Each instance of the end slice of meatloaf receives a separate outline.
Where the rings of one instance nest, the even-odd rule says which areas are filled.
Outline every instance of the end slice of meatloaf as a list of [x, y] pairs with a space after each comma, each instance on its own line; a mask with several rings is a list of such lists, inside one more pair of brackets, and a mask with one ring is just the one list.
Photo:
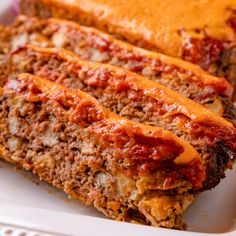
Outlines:
[[42, 48], [28, 45], [9, 54], [6, 59], [5, 64], [0, 65], [0, 74], [6, 78], [10, 75], [26, 72], [34, 74], [62, 84], [69, 88], [80, 89], [94, 96], [99, 102], [112, 111], [131, 120], [149, 125], [161, 127], [174, 133], [182, 139], [190, 143], [198, 152], [203, 160], [206, 171], [206, 177], [203, 184], [202, 190], [209, 189], [216, 186], [224, 175], [225, 170], [231, 167], [236, 155], [236, 130], [231, 123], [200, 105], [161, 85], [152, 81], [139, 76], [127, 70], [109, 65], [99, 63], [83, 61], [72, 53], [63, 49], [47, 48]]
[[185, 209], [193, 200], [194, 196], [190, 193], [193, 188], [199, 188], [205, 176], [205, 172], [202, 159], [192, 146], [180, 139], [170, 132], [161, 128], [142, 125], [120, 117], [104, 108], [91, 96], [79, 90], [68, 89], [60, 85], [29, 74], [20, 74], [22, 75], [9, 77], [8, 81], [0, 91], [0, 157], [24, 169], [31, 171], [42, 179], [65, 191], [70, 197], [78, 199], [88, 205], [92, 205], [111, 218], [124, 221], [141, 223], [156, 226], [183, 229], [185, 225], [182, 220], [182, 215]]
[[61, 47], [72, 51], [84, 60], [95, 61], [122, 67], [168, 87], [193, 100], [203, 105], [212, 111], [221, 116], [236, 123], [236, 112], [233, 106], [232, 99], [232, 86], [222, 77], [220, 78], [211, 76], [197, 66], [179, 59], [174, 58], [157, 53], [141, 49], [116, 39], [93, 28], [81, 26], [73, 22], [56, 19], [41, 20], [35, 17], [19, 16], [12, 26], [0, 29], [0, 42], [4, 45], [2, 53], [4, 54], [28, 43], [38, 46], [45, 47]]

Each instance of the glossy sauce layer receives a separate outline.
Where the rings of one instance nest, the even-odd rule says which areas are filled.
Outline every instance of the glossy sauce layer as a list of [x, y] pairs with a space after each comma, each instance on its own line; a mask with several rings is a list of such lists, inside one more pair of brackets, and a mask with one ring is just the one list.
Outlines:
[[221, 54], [224, 50], [224, 45], [222, 41], [213, 38], [208, 36], [204, 36], [206, 37], [200, 39], [198, 38], [187, 38], [185, 39], [182, 47], [183, 49], [182, 57], [183, 59], [191, 62], [198, 65], [202, 68], [206, 70], [208, 70], [211, 65], [217, 62]]
[[227, 22], [230, 18], [232, 14], [232, 9], [236, 9], [236, 1], [228, 0], [205, 0], [193, 1], [183, 0], [179, 1], [175, 0], [168, 0], [164, 1], [154, 0], [145, 1], [139, 0], [89, 0], [71, 0], [67, 1], [51, 0], [41, 0], [45, 3], [65, 8], [75, 12], [81, 12], [88, 18], [90, 23], [99, 28], [124, 37], [131, 41], [145, 41], [150, 45], [169, 55], [180, 57], [182, 56], [182, 37], [178, 32], [184, 30], [187, 36], [193, 38], [197, 37], [203, 38], [204, 34], [198, 32], [203, 30], [209, 36], [222, 41], [231, 41], [235, 40], [235, 35], [233, 30]]

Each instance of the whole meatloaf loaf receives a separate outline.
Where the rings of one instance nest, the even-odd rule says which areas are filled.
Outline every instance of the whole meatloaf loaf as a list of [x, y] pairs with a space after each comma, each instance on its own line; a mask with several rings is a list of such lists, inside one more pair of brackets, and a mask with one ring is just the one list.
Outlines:
[[190, 193], [192, 188], [198, 188], [204, 179], [205, 173], [202, 159], [192, 146], [180, 139], [170, 132], [158, 127], [145, 126], [128, 120], [108, 111], [91, 96], [79, 90], [68, 89], [58, 84], [27, 74], [22, 74], [18, 76], [9, 77], [4, 87], [0, 89], [0, 157], [24, 169], [31, 171], [42, 179], [63, 190], [73, 198], [79, 199], [87, 205], [92, 205], [105, 214], [114, 219], [165, 227], [183, 229], [185, 226], [181, 218], [184, 210], [193, 200], [194, 196]]
[[224, 76], [230, 80], [235, 87], [236, 84], [236, 0], [208, 0], [200, 1], [178, 0], [150, 0], [146, 1], [140, 0], [72, 0], [21, 0], [21, 13], [33, 16], [39, 16], [45, 18], [54, 17], [70, 19], [89, 26], [93, 26], [103, 31], [108, 32], [139, 46], [150, 49], [172, 56], [182, 58], [200, 66], [205, 70], [214, 75]]
[[209, 189], [217, 185], [224, 176], [225, 170], [231, 167], [236, 155], [236, 130], [231, 123], [200, 105], [161, 85], [122, 68], [104, 64], [84, 61], [72, 53], [63, 49], [47, 48], [43, 48], [27, 45], [12, 52], [7, 56], [5, 62], [0, 65], [0, 74], [2, 78], [24, 72], [31, 73], [62, 84], [69, 88], [80, 89], [94, 96], [99, 102], [112, 111], [131, 120], [149, 125], [161, 127], [174, 133], [182, 139], [190, 143], [197, 150], [204, 162], [206, 174], [201, 190]]
[[11, 50], [19, 47], [28, 43], [43, 47], [62, 47], [70, 50], [79, 55], [82, 59], [101, 62], [126, 68], [145, 77], [164, 85], [203, 105], [212, 111], [225, 118], [232, 121], [236, 120], [236, 112], [233, 106], [231, 95], [233, 91], [232, 86], [223, 78], [215, 77], [211, 76], [196, 66], [185, 61], [135, 47], [124, 42], [117, 40], [111, 36], [93, 28], [85, 27], [72, 22], [55, 19], [41, 20], [35, 17], [19, 16], [11, 26], [0, 29], [0, 41], [3, 46], [3, 55]]

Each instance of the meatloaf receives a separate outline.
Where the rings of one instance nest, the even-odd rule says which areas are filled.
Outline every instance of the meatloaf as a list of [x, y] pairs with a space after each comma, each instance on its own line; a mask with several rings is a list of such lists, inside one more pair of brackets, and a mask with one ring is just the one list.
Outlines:
[[212, 111], [232, 121], [236, 120], [236, 112], [233, 108], [232, 97], [232, 87], [225, 79], [211, 76], [196, 66], [187, 62], [160, 54], [138, 48], [116, 39], [93, 28], [85, 27], [72, 22], [55, 19], [41, 20], [37, 18], [24, 16], [19, 16], [12, 26], [0, 29], [0, 41], [3, 46], [2, 55], [27, 43], [43, 47], [62, 47], [70, 50], [79, 55], [82, 59], [101, 62], [123, 67], [168, 87], [197, 102], [203, 105]]
[[198, 188], [204, 179], [205, 173], [202, 159], [192, 146], [180, 139], [170, 132], [158, 127], [147, 126], [130, 121], [107, 110], [89, 95], [79, 90], [73, 90], [29, 74], [23, 74], [16, 76], [9, 76], [7, 82], [4, 87], [0, 89], [0, 157], [24, 169], [31, 171], [42, 179], [63, 190], [73, 198], [79, 199], [88, 205], [92, 205], [105, 214], [114, 219], [165, 227], [181, 229], [185, 227], [181, 217], [185, 208], [193, 201], [194, 196], [190, 193], [192, 188]]
[[208, 0], [200, 1], [178, 0], [150, 0], [146, 1], [140, 0], [73, 0], [68, 1], [64, 0], [21, 0], [20, 8], [22, 13], [32, 16], [39, 16], [44, 18], [55, 17], [69, 19], [89, 26], [93, 26], [103, 31], [108, 32], [139, 46], [150, 49], [172, 56], [182, 58], [200, 66], [205, 70], [214, 75], [225, 76], [236, 86], [236, 1], [228, 0]]
[[217, 185], [224, 174], [226, 168], [232, 167], [232, 162], [236, 156], [236, 130], [231, 123], [200, 105], [157, 83], [139, 76], [125, 69], [104, 64], [84, 61], [72, 53], [64, 49], [44, 48], [28, 45], [13, 51], [8, 55], [4, 63], [0, 64], [0, 74], [2, 78], [24, 72], [31, 73], [62, 84], [69, 88], [80, 89], [94, 96], [99, 102], [112, 111], [131, 120], [149, 125], [161, 127], [174, 133], [182, 139], [190, 143], [196, 149], [203, 159], [206, 172], [206, 177], [203, 183], [201, 190], [209, 189]]

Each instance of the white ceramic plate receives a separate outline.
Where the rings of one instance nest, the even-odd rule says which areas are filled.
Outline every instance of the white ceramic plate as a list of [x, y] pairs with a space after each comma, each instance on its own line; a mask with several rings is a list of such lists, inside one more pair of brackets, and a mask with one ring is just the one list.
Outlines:
[[[38, 180], [38, 178], [26, 172], [14, 169], [15, 167], [0, 160], [0, 235], [9, 236], [26, 236], [65, 235], [88, 236], [96, 235], [111, 236], [130, 236], [134, 235], [139, 236], [155, 236], [153, 235], [174, 236], [184, 235], [191, 236], [208, 236], [210, 233], [219, 234], [223, 236], [231, 236], [236, 235], [236, 170], [227, 172], [227, 178], [222, 181], [214, 190], [206, 192], [200, 195], [192, 206], [187, 210], [184, 218], [190, 227], [187, 232], [157, 228], [112, 221], [107, 219], [100, 213], [93, 208], [84, 206], [81, 202], [73, 200], [69, 200], [64, 193]], [[0, 0], [0, 23], [8, 23], [14, 18], [10, 7], [11, 0]]]

